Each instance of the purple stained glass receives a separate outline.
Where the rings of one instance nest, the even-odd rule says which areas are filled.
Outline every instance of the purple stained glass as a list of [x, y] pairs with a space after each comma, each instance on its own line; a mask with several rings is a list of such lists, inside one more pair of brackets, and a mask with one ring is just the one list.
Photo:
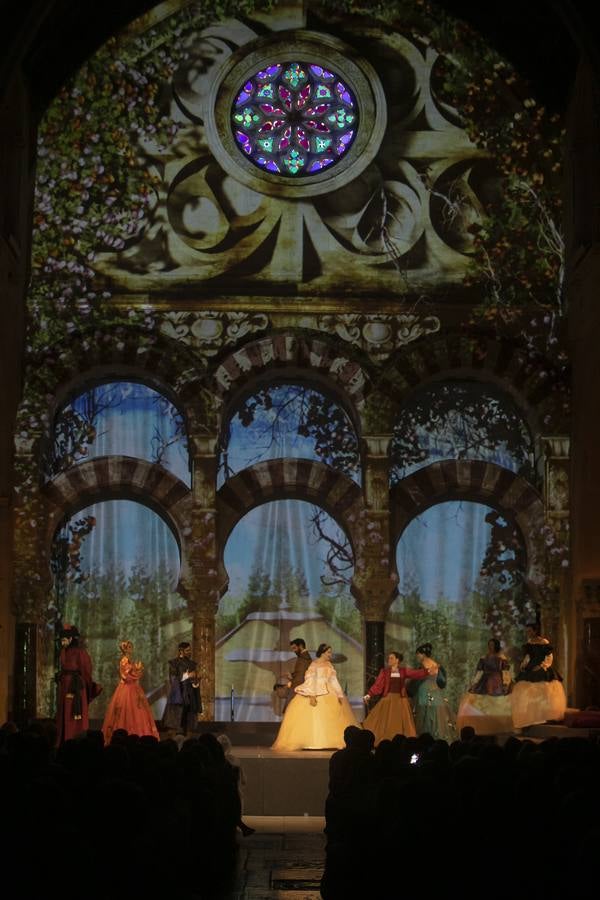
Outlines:
[[240, 131], [235, 132], [236, 139], [239, 143], [244, 151], [246, 153], [250, 155], [252, 152], [252, 145], [250, 140], [247, 135]]
[[246, 81], [238, 90], [231, 114], [231, 123], [236, 142], [245, 156], [263, 171], [294, 178], [311, 176], [335, 164], [348, 151], [355, 139], [359, 122], [358, 105], [351, 87], [338, 75], [317, 62], [290, 59], [265, 66]]
[[238, 106], [243, 104], [247, 102], [250, 98], [252, 94], [254, 87], [252, 81], [248, 81], [238, 95], [236, 99], [235, 105]]

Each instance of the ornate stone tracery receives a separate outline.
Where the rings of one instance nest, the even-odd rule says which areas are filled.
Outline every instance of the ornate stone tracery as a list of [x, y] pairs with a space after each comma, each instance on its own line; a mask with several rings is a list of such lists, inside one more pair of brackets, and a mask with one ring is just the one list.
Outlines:
[[[481, 220], [482, 205], [493, 193], [496, 177], [485, 156], [457, 125], [454, 113], [437, 100], [431, 83], [437, 56], [432, 47], [424, 51], [411, 38], [373, 26], [348, 18], [343, 27], [343, 42], [327, 33], [326, 15], [319, 34], [302, 29], [261, 38], [251, 25], [232, 20], [188, 38], [189, 55], [171, 84], [178, 105], [171, 112], [182, 125], [170, 152], [145, 144], [137, 150], [155, 165], [160, 180], [155, 203], [141, 232], [121, 252], [103, 255], [100, 266], [118, 290], [155, 290], [165, 286], [186, 293], [191, 278], [227, 288], [232, 283], [260, 284], [271, 294], [285, 284], [301, 285], [300, 293], [329, 290], [365, 294], [376, 284], [378, 293], [402, 289], [397, 272], [403, 273], [407, 292], [461, 279], [465, 271], [472, 241], [471, 226]], [[260, 170], [239, 151], [229, 121], [231, 106], [245, 77], [292, 45], [297, 53], [318, 54], [353, 85], [362, 122], [350, 149], [337, 164], [299, 180]], [[394, 85], [385, 95], [380, 82]], [[367, 47], [369, 57], [358, 56]]]
[[[382, 625], [397, 584], [392, 549], [397, 532], [419, 509], [446, 496], [494, 499], [533, 531], [542, 527], [541, 501], [532, 486], [484, 463], [445, 462], [406, 480], [391, 495], [387, 449], [400, 404], [418, 384], [467, 371], [468, 376], [505, 383], [533, 410], [547, 410], [549, 381], [541, 364], [532, 367], [524, 350], [513, 343], [449, 332], [440, 301], [431, 313], [400, 305], [403, 295], [441, 297], [447, 287], [460, 286], [468, 268], [474, 232], [499, 180], [487, 153], [470, 142], [457, 114], [435, 94], [436, 50], [413, 37], [349, 16], [342, 20], [319, 10], [319, 35], [301, 30], [297, 15], [282, 38], [276, 16], [218, 23], [186, 37], [188, 54], [165, 91], [175, 98], [168, 113], [182, 126], [169, 150], [140, 138], [131, 153], [149, 163], [156, 177], [156, 193], [144, 223], [121, 250], [103, 254], [97, 269], [120, 304], [135, 307], [153, 301], [157, 335], [138, 347], [136, 328], [117, 342], [107, 333], [84, 354], [79, 347], [56, 367], [56, 387], [85, 374], [86, 364], [127, 367], [134, 359], [142, 377], [159, 377], [180, 400], [188, 421], [193, 489], [183, 492], [145, 464], [115, 459], [73, 469], [51, 485], [40, 504], [40, 522], [55, 524], [56, 516], [86, 498], [119, 489], [181, 512], [184, 559], [180, 588], [193, 618], [193, 635], [201, 655], [209, 718], [214, 687], [214, 615], [227, 582], [221, 556], [228, 532], [241, 511], [277, 496], [303, 497], [328, 505], [343, 522], [354, 545], [355, 569], [352, 590], [366, 625]], [[231, 136], [218, 117], [231, 114], [231, 92], [239, 89], [238, 78], [293, 38], [296, 47], [323, 47], [354, 89], [370, 142], [355, 139], [337, 168], [313, 174], [312, 183], [281, 184], [257, 168], [235, 163]], [[364, 449], [363, 492], [339, 474], [305, 460], [276, 460], [232, 479], [217, 494], [215, 480], [217, 438], [228, 403], [253, 384], [283, 375], [331, 382], [360, 422]], [[21, 566], [22, 584], [14, 604], [21, 623], [43, 621], [48, 579], [25, 577], [32, 559], [47, 569], [47, 546], [31, 527]], [[568, 518], [568, 456], [554, 442], [547, 455], [545, 498], [547, 516], [558, 526]], [[32, 430], [16, 439], [19, 456], [33, 472], [40, 433]], [[530, 580], [537, 585], [543, 563], [536, 548], [529, 543]], [[548, 597], [543, 610], [556, 631], [556, 597]], [[343, 42], [326, 33], [339, 32]]]

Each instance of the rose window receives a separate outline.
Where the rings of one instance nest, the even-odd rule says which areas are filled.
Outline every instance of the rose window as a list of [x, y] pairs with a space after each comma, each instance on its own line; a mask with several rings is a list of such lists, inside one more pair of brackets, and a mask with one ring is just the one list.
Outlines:
[[332, 71], [318, 64], [291, 61], [269, 65], [246, 80], [237, 93], [231, 113], [232, 130], [237, 145], [244, 155], [258, 167], [269, 172], [292, 177], [312, 175], [334, 165], [349, 149], [357, 133], [358, 115], [356, 99], [345, 81]]

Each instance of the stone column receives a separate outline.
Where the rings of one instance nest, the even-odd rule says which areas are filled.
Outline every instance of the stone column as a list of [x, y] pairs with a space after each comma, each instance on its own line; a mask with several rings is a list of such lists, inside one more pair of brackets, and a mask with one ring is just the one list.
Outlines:
[[192, 494], [193, 500], [190, 545], [188, 551], [189, 580], [186, 585], [188, 605], [192, 618], [193, 651], [199, 663], [203, 707], [202, 720], [214, 721], [215, 677], [215, 618], [222, 589], [219, 576], [219, 556], [217, 542], [216, 498], [217, 434], [196, 433], [190, 440], [192, 459]]
[[395, 593], [397, 580], [392, 573], [390, 561], [389, 460], [389, 444], [392, 436], [370, 434], [363, 437], [363, 477], [365, 505], [355, 542], [356, 558], [352, 590], [364, 622], [365, 670], [365, 691], [369, 687], [385, 660], [384, 634], [386, 616]]
[[15, 628], [14, 675], [13, 710], [13, 719], [21, 728], [30, 720], [37, 716], [37, 624], [30, 622], [17, 622]]
[[592, 705], [597, 706], [600, 702], [600, 655], [598, 651], [600, 628], [600, 578], [583, 579], [577, 594], [576, 602], [577, 624], [575, 641], [576, 653], [575, 673], [577, 689], [574, 696], [575, 705], [582, 708]]
[[45, 500], [40, 494], [37, 450], [40, 434], [30, 430], [26, 437], [22, 435], [15, 440], [16, 456], [22, 476], [17, 493], [18, 499], [14, 511], [13, 554], [13, 583], [11, 595], [12, 613], [15, 619], [12, 713], [20, 726], [38, 715], [38, 679], [41, 661], [39, 639], [39, 625], [48, 618], [48, 593], [51, 584], [47, 540], [48, 509]]
[[38, 585], [31, 588], [31, 572], [28, 578], [16, 572], [15, 582], [18, 586], [17, 593], [13, 599], [13, 611], [17, 620], [15, 626], [14, 661], [13, 695], [12, 712], [15, 722], [21, 727], [38, 715], [38, 709], [39, 625], [43, 618], [44, 608], [47, 604], [47, 591]]
[[215, 617], [219, 600], [219, 592], [216, 585], [216, 579], [196, 579], [188, 600], [188, 604], [192, 617], [192, 642], [194, 655], [199, 664], [199, 671], [203, 709], [201, 719], [205, 721], [214, 721], [215, 715]]
[[591, 64], [582, 55], [566, 119], [565, 162], [565, 205], [563, 222], [565, 227], [565, 278], [564, 289], [568, 311], [570, 357], [572, 362], [571, 475], [572, 480], [570, 501], [571, 527], [570, 603], [568, 625], [569, 644], [568, 677], [568, 696], [579, 696], [579, 687], [575, 684], [578, 623], [582, 620], [574, 601], [580, 594], [582, 585], [591, 580], [600, 580], [600, 517], [598, 513], [600, 506], [600, 418], [598, 414], [598, 398], [600, 391], [600, 367], [598, 363], [598, 348], [600, 344], [600, 305], [598, 301], [598, 285], [600, 281], [600, 169], [598, 165], [598, 153], [600, 149], [600, 107], [596, 74]]
[[547, 588], [541, 600], [542, 631], [552, 642], [558, 669], [565, 668], [565, 675], [569, 668], [569, 656], [570, 650], [566, 637], [569, 628], [570, 608], [568, 585], [570, 492], [570, 439], [566, 436], [547, 436], [542, 438], [544, 457], [544, 504], [546, 521], [551, 527], [556, 542], [546, 549]]

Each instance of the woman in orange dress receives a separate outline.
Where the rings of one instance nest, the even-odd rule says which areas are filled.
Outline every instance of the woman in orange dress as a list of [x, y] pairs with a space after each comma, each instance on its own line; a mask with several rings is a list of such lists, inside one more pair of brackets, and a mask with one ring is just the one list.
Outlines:
[[150, 735], [158, 739], [159, 737], [150, 706], [140, 683], [144, 668], [142, 662], [133, 662], [133, 644], [129, 641], [124, 639], [119, 645], [122, 654], [119, 666], [120, 681], [109, 703], [102, 728], [105, 744], [110, 744], [114, 730], [121, 729], [139, 736]]

